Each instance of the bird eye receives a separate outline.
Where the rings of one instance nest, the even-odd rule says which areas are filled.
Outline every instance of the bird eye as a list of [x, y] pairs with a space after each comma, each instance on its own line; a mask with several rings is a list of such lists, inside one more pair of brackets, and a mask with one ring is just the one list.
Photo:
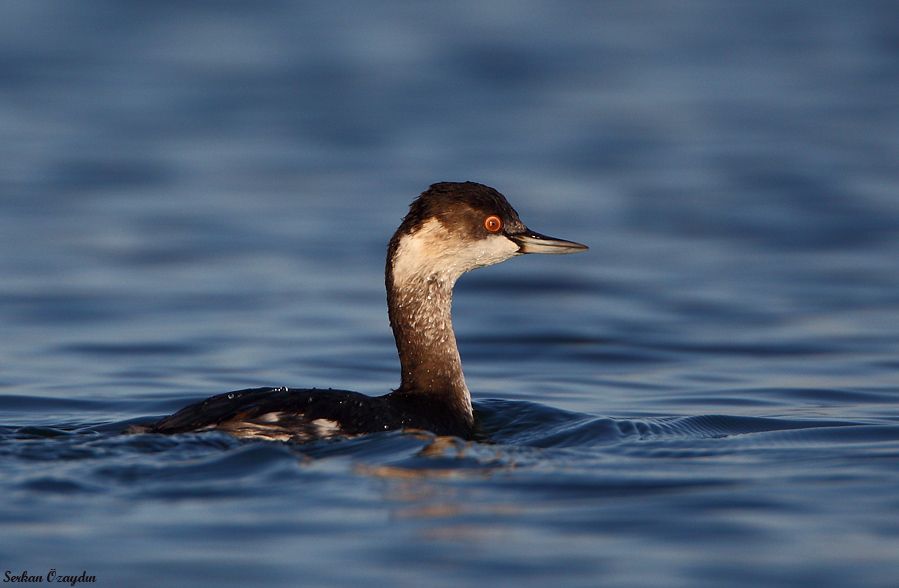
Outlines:
[[484, 222], [484, 226], [486, 230], [492, 233], [498, 232], [502, 227], [502, 221], [499, 217], [495, 215], [491, 215], [486, 218]]

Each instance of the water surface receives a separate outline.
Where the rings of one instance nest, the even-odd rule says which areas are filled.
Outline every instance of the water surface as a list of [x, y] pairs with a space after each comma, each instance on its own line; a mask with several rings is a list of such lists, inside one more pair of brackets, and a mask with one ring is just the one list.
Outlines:
[[[1, 573], [90, 573], [105, 586], [481, 585], [664, 586], [896, 586], [899, 569], [899, 25], [890, 2], [635, 3], [631, 4], [462, 2], [450, 5], [390, 3], [71, 3], [31, 0], [4, 4], [0, 26], [0, 375]], [[385, 245], [412, 198], [433, 181], [471, 179], [500, 188], [533, 229], [590, 244], [584, 256], [522, 258], [463, 277], [453, 311], [467, 378], [490, 443], [470, 443], [397, 432], [303, 446], [239, 442], [218, 433], [169, 437], [118, 434], [129, 424], [153, 419], [211, 394], [253, 386], [340, 387], [380, 395], [398, 384], [398, 365], [386, 317], [382, 271]]]

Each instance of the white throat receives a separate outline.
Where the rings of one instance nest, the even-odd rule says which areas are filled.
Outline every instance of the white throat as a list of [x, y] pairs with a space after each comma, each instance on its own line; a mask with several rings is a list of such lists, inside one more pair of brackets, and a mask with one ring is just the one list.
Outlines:
[[514, 256], [518, 253], [519, 246], [501, 234], [493, 235], [474, 241], [462, 239], [445, 228], [437, 218], [428, 219], [416, 232], [402, 236], [394, 257], [393, 276], [395, 286], [401, 290], [406, 283], [429, 278], [445, 280], [451, 288], [463, 273], [477, 268], [499, 263]]

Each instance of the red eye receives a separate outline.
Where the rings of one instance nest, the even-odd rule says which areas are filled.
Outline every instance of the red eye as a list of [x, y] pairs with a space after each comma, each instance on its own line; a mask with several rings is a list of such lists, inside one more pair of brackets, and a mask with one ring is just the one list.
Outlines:
[[491, 215], [486, 218], [484, 222], [484, 226], [486, 230], [492, 233], [498, 232], [502, 227], [502, 221], [499, 217], [495, 215]]

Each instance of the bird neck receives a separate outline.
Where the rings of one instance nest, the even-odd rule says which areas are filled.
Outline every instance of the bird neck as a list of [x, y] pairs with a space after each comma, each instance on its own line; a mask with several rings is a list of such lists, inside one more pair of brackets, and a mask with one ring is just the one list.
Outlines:
[[454, 272], [430, 271], [425, 264], [417, 264], [395, 237], [389, 250], [386, 275], [388, 312], [401, 364], [402, 378], [398, 394], [430, 395], [444, 404], [469, 425], [473, 422], [473, 417], [470, 394], [465, 382], [451, 317], [453, 287], [458, 275]]

